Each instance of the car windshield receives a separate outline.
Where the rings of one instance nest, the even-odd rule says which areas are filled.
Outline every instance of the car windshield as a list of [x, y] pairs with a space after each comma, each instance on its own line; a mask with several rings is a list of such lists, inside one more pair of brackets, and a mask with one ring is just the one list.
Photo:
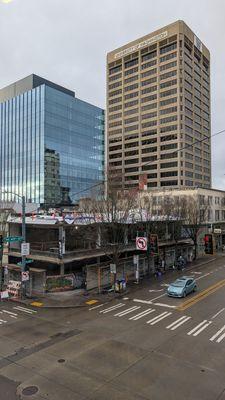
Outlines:
[[185, 281], [178, 280], [176, 281], [175, 282], [171, 284], [171, 286], [178, 287], [183, 287], [185, 285]]

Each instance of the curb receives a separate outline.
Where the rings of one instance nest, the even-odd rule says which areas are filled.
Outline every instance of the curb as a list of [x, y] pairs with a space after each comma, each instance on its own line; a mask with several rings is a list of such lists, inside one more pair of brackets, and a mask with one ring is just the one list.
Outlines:
[[[90, 306], [91, 305], [85, 304], [79, 304], [77, 305], [64, 305], [66, 306], [60, 305], [51, 306], [45, 305], [39, 307], [35, 306], [32, 307], [43, 309], [67, 309], [82, 308], [86, 308]], [[213, 258], [211, 259], [192, 266], [188, 268], [184, 269], [187, 271], [191, 271], [192, 269], [200, 267], [206, 264], [208, 264], [218, 259], [218, 258], [222, 258], [222, 256], [218, 256], [217, 258]], [[122, 294], [119, 295], [109, 299], [104, 302], [102, 301], [105, 304], [109, 303], [113, 300], [123, 297], [132, 291], [130, 288], [130, 290], [128, 289], [127, 291]], [[22, 304], [28, 306], [32, 305], [22, 300], [8, 300], [11, 301], [14, 303]], [[32, 300], [30, 301], [36, 301], [34, 300], [30, 299]], [[181, 271], [179, 272], [183, 272], [185, 271]]]

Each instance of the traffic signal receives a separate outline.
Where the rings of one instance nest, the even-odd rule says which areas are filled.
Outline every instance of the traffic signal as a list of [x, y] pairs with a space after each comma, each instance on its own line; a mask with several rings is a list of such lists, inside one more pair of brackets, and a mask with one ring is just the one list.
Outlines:
[[3, 249], [3, 237], [4, 236], [0, 235], [0, 250]]
[[149, 243], [150, 249], [150, 255], [158, 255], [159, 250], [158, 249], [158, 235], [156, 234], [150, 234], [150, 239]]
[[214, 254], [213, 237], [213, 235], [211, 234], [206, 234], [204, 238], [205, 246], [205, 254]]

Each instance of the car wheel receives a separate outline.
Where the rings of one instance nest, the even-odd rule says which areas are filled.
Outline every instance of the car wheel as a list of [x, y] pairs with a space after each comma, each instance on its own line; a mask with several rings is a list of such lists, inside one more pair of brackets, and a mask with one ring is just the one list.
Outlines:
[[186, 295], [186, 291], [183, 292], [183, 296], [185, 299]]

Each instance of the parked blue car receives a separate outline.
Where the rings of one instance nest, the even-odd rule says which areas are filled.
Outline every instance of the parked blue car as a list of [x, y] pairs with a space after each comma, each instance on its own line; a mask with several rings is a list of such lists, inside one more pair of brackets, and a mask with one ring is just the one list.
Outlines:
[[195, 279], [192, 277], [184, 276], [174, 281], [176, 282], [171, 283], [168, 288], [167, 291], [168, 296], [175, 297], [186, 297], [186, 295], [197, 290], [197, 285]]

